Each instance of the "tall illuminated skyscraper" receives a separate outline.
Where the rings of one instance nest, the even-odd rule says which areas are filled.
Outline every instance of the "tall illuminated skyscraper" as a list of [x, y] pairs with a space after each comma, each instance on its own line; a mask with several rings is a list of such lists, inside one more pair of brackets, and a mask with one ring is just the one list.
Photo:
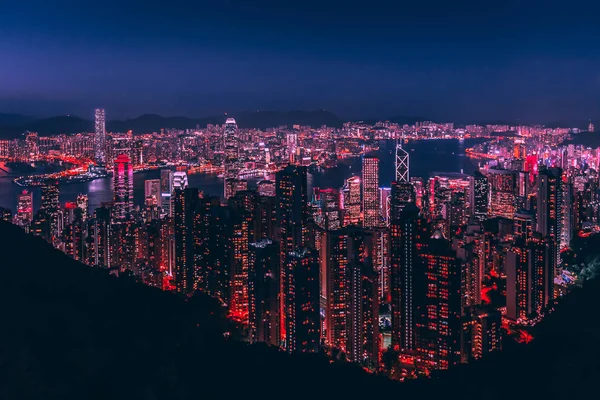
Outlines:
[[183, 294], [192, 294], [194, 289], [194, 242], [193, 238], [194, 224], [194, 212], [199, 198], [197, 188], [188, 188], [184, 189], [175, 189], [173, 196], [174, 226], [175, 254], [174, 276], [176, 291]]
[[286, 293], [284, 288], [286, 269], [286, 260], [289, 253], [294, 251], [298, 248], [304, 247], [308, 240], [307, 222], [308, 218], [308, 198], [307, 175], [307, 168], [299, 166], [291, 165], [276, 173], [276, 185], [277, 219], [279, 227], [280, 255], [280, 282], [281, 286], [280, 297], [280, 327], [282, 331], [279, 336], [282, 342], [285, 338], [285, 331], [286, 327], [285, 320], [286, 317], [284, 309]]
[[49, 226], [49, 239], [52, 243], [59, 234], [59, 212], [60, 208], [59, 195], [59, 188], [58, 183], [48, 183], [41, 187], [41, 205], [40, 210], [45, 213]]
[[393, 219], [390, 224], [391, 267], [392, 329], [392, 344], [398, 346], [402, 350], [410, 353], [416, 350], [417, 307], [419, 303], [419, 288], [423, 278], [423, 269], [420, 263], [419, 252], [424, 249], [429, 235], [429, 226], [424, 218], [419, 215], [419, 209], [412, 203], [408, 203], [397, 218]]
[[236, 159], [238, 156], [237, 135], [238, 127], [235, 118], [227, 118], [225, 123], [224, 134], [224, 144], [225, 156], [226, 160], [229, 159]]
[[537, 230], [542, 236], [552, 238], [554, 245], [554, 256], [551, 262], [555, 271], [560, 259], [561, 238], [563, 223], [563, 197], [562, 170], [559, 168], [549, 168], [539, 170], [538, 181], [537, 212]]
[[94, 145], [95, 159], [97, 163], [104, 164], [106, 161], [106, 128], [105, 109], [95, 109], [95, 128]]
[[353, 225], [359, 226], [361, 222], [361, 185], [360, 178], [356, 176], [352, 176], [346, 180], [342, 192], [343, 224], [344, 226]]
[[122, 220], [126, 219], [133, 209], [133, 167], [128, 156], [121, 153], [114, 162], [113, 183], [113, 189], [114, 215], [117, 220]]
[[89, 202], [88, 195], [86, 194], [79, 194], [76, 199], [77, 207], [81, 210], [82, 214], [82, 220], [85, 221], [88, 219], [89, 209]]
[[476, 171], [471, 178], [470, 198], [471, 213], [478, 221], [482, 221], [488, 217], [489, 210], [490, 190], [488, 179], [480, 172]]
[[381, 220], [378, 196], [379, 192], [379, 158], [372, 156], [364, 156], [362, 164], [362, 194], [363, 214], [364, 218], [363, 223], [363, 227], [375, 227], [380, 225], [380, 220]]
[[516, 210], [517, 178], [517, 172], [511, 170], [489, 169], [487, 178], [488, 178], [490, 185], [490, 211], [489, 213], [491, 217], [502, 217], [512, 219]]
[[161, 195], [162, 199], [161, 202], [163, 210], [165, 210], [166, 215], [172, 216], [171, 209], [171, 198], [173, 190], [173, 171], [166, 169], [161, 169], [160, 185]]
[[396, 144], [396, 155], [395, 162], [396, 176], [395, 178], [398, 183], [410, 183], [409, 162], [409, 155], [402, 147], [401, 141]]

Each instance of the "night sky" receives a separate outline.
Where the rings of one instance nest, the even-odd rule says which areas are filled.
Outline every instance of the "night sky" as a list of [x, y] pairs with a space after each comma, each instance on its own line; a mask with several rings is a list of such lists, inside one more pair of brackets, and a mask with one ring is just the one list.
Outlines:
[[32, 0], [3, 2], [0, 11], [0, 112], [17, 112], [35, 116], [73, 114], [91, 119], [94, 107], [106, 107], [109, 119], [152, 113], [195, 117], [247, 110], [328, 109], [345, 118], [378, 118], [399, 115], [423, 116], [437, 120], [474, 121], [519, 119], [524, 122], [579, 121], [600, 117], [600, 6], [594, 1], [417, 1], [251, 1], [136, 1], [63, 1]]

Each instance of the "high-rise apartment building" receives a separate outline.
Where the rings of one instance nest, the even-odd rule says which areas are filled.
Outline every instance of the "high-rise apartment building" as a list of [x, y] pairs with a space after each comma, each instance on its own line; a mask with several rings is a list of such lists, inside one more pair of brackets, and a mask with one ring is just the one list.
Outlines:
[[363, 215], [363, 227], [375, 227], [381, 225], [381, 219], [378, 196], [379, 192], [379, 158], [372, 156], [364, 156], [362, 163], [362, 193]]

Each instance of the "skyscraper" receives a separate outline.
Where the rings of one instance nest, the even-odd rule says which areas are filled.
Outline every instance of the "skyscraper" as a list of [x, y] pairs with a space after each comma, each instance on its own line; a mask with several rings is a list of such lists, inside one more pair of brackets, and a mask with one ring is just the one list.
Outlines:
[[192, 294], [194, 290], [194, 239], [193, 241], [194, 215], [199, 197], [197, 188], [187, 188], [185, 189], [175, 189], [173, 196], [174, 226], [175, 250], [175, 257], [174, 276], [176, 291], [183, 294]]
[[[511, 219], [513, 217], [516, 210], [516, 196], [518, 187], [517, 182], [517, 172], [511, 170], [489, 169], [487, 178], [488, 178], [490, 185], [490, 211], [489, 213], [491, 217], [502, 217]], [[484, 191], [482, 191], [480, 199], [483, 201]], [[484, 184], [482, 180], [480, 184]]]
[[429, 227], [426, 221], [419, 214], [419, 210], [413, 203], [409, 203], [403, 210], [399, 218], [391, 221], [390, 226], [391, 232], [390, 236], [391, 256], [391, 294], [392, 302], [391, 306], [392, 316], [392, 344], [397, 346], [403, 351], [408, 353], [416, 351], [416, 342], [417, 308], [419, 304], [419, 297], [423, 294], [419, 292], [424, 278], [419, 256], [420, 252], [424, 250], [429, 233]]
[[173, 175], [173, 190], [177, 189], [181, 189], [182, 190], [188, 187], [188, 180], [187, 173], [184, 171], [175, 171]]
[[163, 210], [165, 210], [166, 215], [172, 216], [171, 209], [171, 198], [173, 190], [173, 171], [166, 169], [162, 169], [161, 172], [160, 184], [161, 196], [161, 202]]
[[396, 173], [395, 176], [395, 180], [399, 183], [410, 183], [409, 160], [409, 155], [402, 147], [401, 141], [398, 141], [396, 145], [395, 165], [395, 169]]
[[395, 181], [391, 183], [390, 204], [390, 208], [389, 217], [390, 221], [394, 220], [399, 219], [403, 209], [410, 203], [415, 203], [415, 191], [413, 185], [410, 183], [404, 183]]
[[249, 301], [249, 324], [251, 341], [267, 343], [274, 346], [278, 346], [278, 300], [279, 284], [278, 280], [279, 272], [279, 244], [269, 239], [263, 239], [249, 245]]
[[286, 294], [284, 285], [286, 273], [286, 260], [289, 253], [294, 251], [298, 248], [304, 247], [308, 240], [308, 229], [306, 224], [308, 219], [308, 205], [307, 168], [299, 166], [291, 165], [276, 173], [276, 180], [277, 218], [279, 228], [279, 233], [278, 238], [280, 242], [280, 267], [281, 265], [280, 284], [282, 285], [280, 293], [280, 316], [282, 319], [279, 326], [282, 330], [280, 338], [283, 342], [286, 327], [284, 307]]
[[490, 188], [488, 180], [481, 172], [477, 171], [476, 170], [471, 179], [470, 197], [471, 213], [478, 221], [482, 221], [488, 217], [489, 209]]
[[95, 128], [94, 145], [95, 159], [97, 163], [102, 164], [106, 163], [106, 144], [105, 109], [95, 109]]
[[49, 226], [48, 238], [53, 244], [55, 239], [59, 236], [59, 212], [60, 208], [59, 195], [59, 187], [57, 182], [55, 183], [47, 183], [41, 187], [41, 204], [40, 211], [45, 213]]
[[561, 168], [548, 168], [539, 170], [538, 181], [537, 212], [537, 230], [542, 236], [551, 238], [553, 242], [554, 253], [551, 262], [553, 270], [555, 273], [560, 259], [561, 239], [563, 220], [563, 199], [562, 172]]
[[225, 155], [226, 159], [237, 159], [238, 157], [237, 135], [238, 127], [235, 118], [227, 118], [225, 123], [224, 134], [224, 143]]
[[122, 220], [126, 219], [133, 209], [133, 167], [128, 156], [121, 153], [114, 162], [113, 185], [113, 199], [114, 207], [113, 211], [116, 220]]
[[342, 192], [342, 196], [343, 202], [342, 206], [343, 210], [343, 226], [354, 225], [359, 226], [361, 222], [361, 186], [360, 177], [355, 176], [346, 179]]
[[418, 255], [422, 269], [419, 273], [423, 274], [424, 282], [420, 289], [424, 291], [418, 297], [418, 310], [416, 336], [417, 350], [420, 358], [424, 365], [432, 369], [447, 369], [459, 363], [460, 359], [461, 341], [462, 285], [461, 262], [456, 257], [456, 253], [452, 250], [450, 242], [444, 238], [440, 232], [436, 231], [428, 241], [426, 246]]
[[320, 345], [320, 332], [319, 271], [318, 256], [316, 250], [305, 248], [301, 248], [287, 254], [285, 267], [286, 271], [284, 288], [285, 292], [286, 350], [290, 353], [315, 353], [319, 351]]
[[156, 205], [160, 207], [162, 204], [161, 187], [161, 183], [160, 179], [151, 179], [149, 180], [145, 180], [144, 184], [145, 190], [145, 198], [152, 197], [156, 200]]
[[381, 220], [378, 196], [379, 192], [379, 158], [372, 156], [364, 156], [362, 164], [362, 195], [363, 213], [364, 217], [363, 224], [364, 227], [375, 227], [380, 225], [380, 220]]

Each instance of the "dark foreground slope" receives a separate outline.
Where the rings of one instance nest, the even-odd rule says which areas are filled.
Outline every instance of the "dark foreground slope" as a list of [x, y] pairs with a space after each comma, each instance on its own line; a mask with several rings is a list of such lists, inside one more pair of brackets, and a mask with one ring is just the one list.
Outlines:
[[512, 398], [563, 398], [578, 395], [596, 395], [600, 341], [598, 326], [600, 311], [600, 287], [596, 282], [570, 297], [540, 328], [532, 345], [510, 349], [488, 361], [467, 366], [433, 380], [400, 384], [367, 374], [347, 364], [330, 364], [321, 357], [291, 357], [260, 346], [249, 346], [224, 339], [222, 333], [227, 327], [218, 307], [209, 300], [201, 298], [186, 303], [175, 295], [109, 276], [105, 272], [78, 264], [40, 240], [26, 235], [18, 228], [2, 223], [0, 227], [0, 399], [155, 399], [304, 398], [431, 398], [501, 399]]

